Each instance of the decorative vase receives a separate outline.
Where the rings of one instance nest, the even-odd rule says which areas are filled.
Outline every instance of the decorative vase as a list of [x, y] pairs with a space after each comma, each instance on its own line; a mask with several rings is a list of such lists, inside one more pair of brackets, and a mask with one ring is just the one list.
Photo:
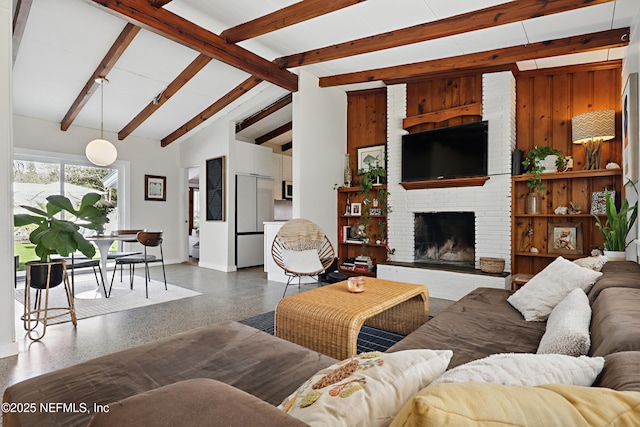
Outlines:
[[528, 214], [541, 214], [541, 206], [542, 202], [540, 192], [532, 191], [527, 194], [526, 199], [525, 212]]
[[609, 251], [605, 249], [603, 254], [607, 257], [608, 261], [625, 261], [626, 259], [625, 251]]
[[344, 180], [344, 186], [348, 188], [349, 187], [351, 187], [352, 179], [352, 171], [350, 167], [349, 154], [345, 154], [345, 159]]
[[538, 163], [546, 168], [542, 171], [542, 173], [546, 173], [557, 172], [557, 169], [556, 162], [559, 156], [551, 154], [546, 156], [543, 160], [539, 160]]

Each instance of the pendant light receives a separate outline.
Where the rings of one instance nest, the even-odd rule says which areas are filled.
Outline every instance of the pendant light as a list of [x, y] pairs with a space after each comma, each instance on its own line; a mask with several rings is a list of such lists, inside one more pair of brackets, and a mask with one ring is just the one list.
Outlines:
[[103, 134], [104, 121], [103, 117], [104, 103], [104, 85], [109, 82], [103, 75], [94, 80], [101, 86], [101, 112], [100, 135], [100, 139], [93, 140], [86, 145], [85, 152], [86, 156], [90, 162], [98, 166], [107, 166], [112, 164], [117, 158], [117, 149], [112, 143], [104, 139]]

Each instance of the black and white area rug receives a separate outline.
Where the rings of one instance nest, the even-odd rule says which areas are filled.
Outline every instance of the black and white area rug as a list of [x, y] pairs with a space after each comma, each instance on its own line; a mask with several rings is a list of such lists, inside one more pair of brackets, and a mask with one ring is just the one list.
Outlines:
[[[363, 325], [358, 337], [357, 348], [358, 353], [374, 351], [385, 351], [405, 336], [369, 327]], [[273, 335], [274, 331], [275, 311], [271, 311], [238, 322], [255, 328]]]

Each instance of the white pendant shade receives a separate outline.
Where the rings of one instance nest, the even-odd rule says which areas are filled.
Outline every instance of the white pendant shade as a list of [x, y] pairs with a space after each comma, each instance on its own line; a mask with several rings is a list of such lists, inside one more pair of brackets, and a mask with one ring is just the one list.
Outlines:
[[117, 158], [117, 148], [110, 142], [103, 139], [95, 139], [87, 144], [85, 151], [86, 157], [94, 164], [98, 166], [107, 166], [112, 164]]

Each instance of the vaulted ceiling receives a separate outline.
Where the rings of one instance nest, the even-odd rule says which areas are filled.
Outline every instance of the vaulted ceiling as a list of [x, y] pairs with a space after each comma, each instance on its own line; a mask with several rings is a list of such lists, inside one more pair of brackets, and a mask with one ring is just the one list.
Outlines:
[[629, 27], [640, 6], [636, 0], [417, 0], [14, 0], [14, 113], [61, 123], [62, 131], [73, 125], [100, 129], [100, 90], [94, 79], [104, 74], [110, 82], [104, 89], [104, 128], [126, 141], [129, 134], [159, 140], [163, 146], [183, 140], [257, 94], [267, 93], [253, 112], [237, 119], [239, 138], [287, 149], [291, 147], [291, 93], [297, 91], [297, 70], [302, 68], [319, 77], [321, 87], [336, 86], [353, 90], [468, 69], [514, 69], [524, 70], [621, 59], [630, 40]]

